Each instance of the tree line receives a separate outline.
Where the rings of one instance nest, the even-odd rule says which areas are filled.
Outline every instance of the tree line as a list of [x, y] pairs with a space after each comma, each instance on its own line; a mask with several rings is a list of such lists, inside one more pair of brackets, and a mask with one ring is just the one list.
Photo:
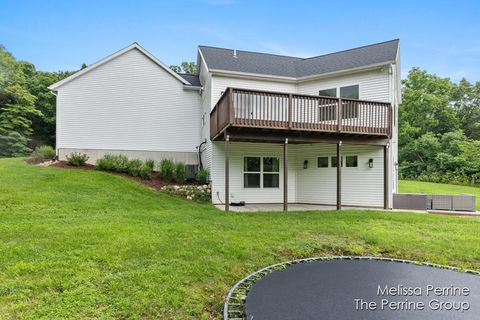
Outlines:
[[18, 61], [0, 44], [0, 157], [8, 157], [23, 156], [31, 152], [36, 145], [55, 145], [55, 96], [49, 91], [48, 86], [74, 73], [69, 71], [49, 72], [38, 71], [33, 64], [25, 61]]
[[[403, 100], [399, 110], [399, 178], [441, 182], [466, 183], [480, 183], [480, 81], [473, 84], [464, 79], [456, 84], [447, 78], [442, 78], [417, 68], [413, 68], [402, 82]], [[17, 60], [0, 44], [0, 157], [23, 156], [31, 152], [34, 147], [40, 145], [55, 146], [55, 96], [49, 91], [48, 86], [74, 73], [70, 71], [46, 72], [38, 71], [32, 63]], [[183, 61], [180, 66], [175, 65], [169, 66], [173, 71], [196, 74], [196, 66], [194, 62]], [[84, 63], [81, 68], [86, 68]]]
[[448, 78], [442, 78], [417, 68], [413, 68], [402, 82], [403, 100], [399, 110], [399, 178], [438, 182], [469, 184], [480, 184], [480, 81], [473, 84], [464, 79], [455, 84]]

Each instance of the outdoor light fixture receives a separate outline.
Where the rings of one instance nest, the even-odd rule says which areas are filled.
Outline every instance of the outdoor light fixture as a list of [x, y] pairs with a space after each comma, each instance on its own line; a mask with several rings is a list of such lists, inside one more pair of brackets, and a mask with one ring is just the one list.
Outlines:
[[308, 160], [304, 160], [303, 164], [303, 168], [306, 169], [308, 168]]
[[373, 168], [373, 160], [371, 157], [368, 162], [369, 168]]

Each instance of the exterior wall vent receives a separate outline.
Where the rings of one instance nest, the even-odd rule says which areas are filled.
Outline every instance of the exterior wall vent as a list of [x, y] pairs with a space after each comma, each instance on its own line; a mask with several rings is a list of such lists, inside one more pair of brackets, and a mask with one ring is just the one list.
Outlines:
[[196, 165], [187, 164], [186, 167], [186, 179], [190, 181], [192, 181], [196, 179], [196, 175], [198, 170], [199, 165], [194, 164]]

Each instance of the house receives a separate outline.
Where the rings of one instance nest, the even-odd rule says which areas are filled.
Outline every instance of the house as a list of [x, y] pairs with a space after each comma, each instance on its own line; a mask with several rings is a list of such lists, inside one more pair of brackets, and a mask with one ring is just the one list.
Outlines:
[[129, 46], [49, 87], [57, 96], [57, 151], [60, 159], [73, 152], [88, 153], [91, 162], [108, 153], [121, 153], [133, 158], [162, 160], [168, 158], [188, 164], [200, 164], [210, 169], [213, 204], [224, 204], [227, 211], [231, 202], [262, 203], [283, 203], [285, 211], [290, 203], [300, 203], [391, 208], [392, 194], [397, 191], [398, 106], [401, 101], [399, 39], [309, 58], [302, 58], [205, 46], [198, 46], [197, 75], [177, 74], [136, 43]]

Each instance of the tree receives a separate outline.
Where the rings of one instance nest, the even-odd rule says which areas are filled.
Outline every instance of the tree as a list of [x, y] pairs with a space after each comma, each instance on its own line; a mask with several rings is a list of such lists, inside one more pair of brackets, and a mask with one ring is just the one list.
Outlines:
[[414, 67], [408, 74], [407, 78], [403, 82], [403, 101], [399, 109], [399, 116], [400, 138], [399, 145], [402, 146], [409, 142], [404, 139], [415, 139], [428, 132], [440, 134], [459, 129], [460, 122], [451, 104], [455, 86], [448, 78], [441, 78], [435, 75], [429, 74], [425, 71]]
[[36, 97], [29, 92], [25, 87], [28, 77], [35, 73], [35, 69], [33, 65], [25, 62], [17, 62], [13, 56], [2, 47], [0, 47], [0, 157], [21, 156], [31, 151], [27, 146], [28, 138], [32, 132], [30, 116], [41, 115], [41, 112], [35, 109], [35, 105]]
[[183, 61], [181, 64], [182, 70], [187, 74], [191, 75], [195, 75], [197, 70], [196, 64], [195, 62], [191, 62]]
[[462, 130], [458, 130], [450, 132], [444, 134], [444, 135], [440, 136], [440, 140], [441, 148], [442, 152], [446, 153], [452, 156], [457, 156], [462, 152], [461, 147], [463, 143], [467, 142], [467, 138], [464, 134]]
[[462, 172], [469, 180], [472, 184], [480, 182], [480, 140], [470, 140], [463, 142], [460, 146], [461, 150], [461, 154], [457, 158], [463, 163], [457, 170]]
[[480, 82], [478, 82], [474, 85], [470, 84], [466, 79], [462, 79], [456, 88], [453, 95], [454, 101], [453, 105], [459, 119], [461, 126], [464, 131], [466, 136], [471, 139], [480, 140]]
[[30, 93], [36, 96], [35, 108], [42, 113], [39, 115], [33, 115], [29, 118], [32, 122], [32, 128], [33, 132], [32, 137], [34, 145], [45, 145], [55, 146], [56, 126], [56, 99], [55, 95], [51, 93], [48, 87], [52, 84], [59, 81], [74, 73], [72, 72], [47, 72], [37, 71], [33, 77], [27, 82], [27, 87]]
[[191, 75], [195, 75], [197, 71], [197, 67], [195, 62], [191, 62], [183, 61], [180, 66], [176, 65], [171, 65], [169, 68], [177, 73], [183, 73], [181, 72]]
[[177, 73], [181, 73], [182, 71], [181, 67], [177, 65], [170, 65], [169, 68], [175, 72]]
[[428, 132], [412, 142], [405, 145], [402, 150], [399, 156], [401, 175], [410, 178], [418, 176], [422, 173], [434, 171], [434, 164], [436, 156], [441, 150], [441, 144], [437, 137], [432, 132]]

